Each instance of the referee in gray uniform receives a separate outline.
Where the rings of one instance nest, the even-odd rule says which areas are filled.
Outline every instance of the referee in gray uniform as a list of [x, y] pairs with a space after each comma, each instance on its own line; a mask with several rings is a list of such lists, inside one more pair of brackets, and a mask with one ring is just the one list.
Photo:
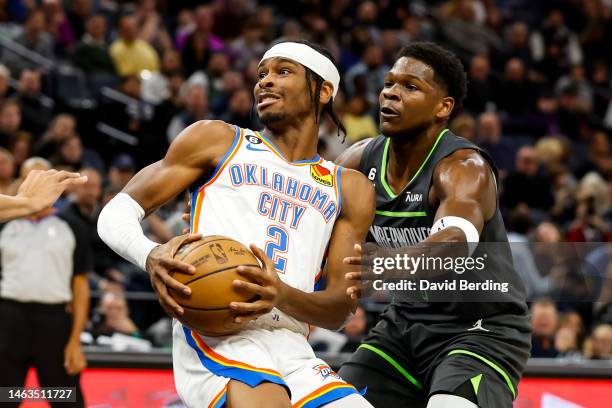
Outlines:
[[[91, 252], [88, 235], [82, 221], [51, 208], [47, 208], [31, 217], [19, 219], [9, 222], [0, 233], [1, 270], [0, 275], [0, 385], [7, 387], [23, 387], [28, 369], [35, 366], [41, 387], [76, 387], [76, 402], [67, 406], [84, 406], [83, 398], [79, 383], [79, 372], [85, 368], [86, 362], [80, 343], [80, 335], [87, 318], [89, 307], [89, 293], [86, 272], [91, 269]], [[25, 163], [35, 169], [43, 169], [51, 167], [46, 160], [37, 158], [29, 160]], [[50, 406], [67, 407], [66, 403], [57, 402]]]

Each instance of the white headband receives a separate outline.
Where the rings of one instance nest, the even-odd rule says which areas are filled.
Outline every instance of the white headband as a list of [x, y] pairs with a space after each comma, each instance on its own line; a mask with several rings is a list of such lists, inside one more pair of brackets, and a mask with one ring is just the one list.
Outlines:
[[335, 98], [339, 87], [340, 77], [339, 72], [331, 60], [322, 54], [305, 44], [290, 42], [284, 42], [275, 45], [265, 53], [260, 62], [270, 58], [277, 57], [286, 58], [299, 63], [308, 68], [333, 85], [333, 97]]

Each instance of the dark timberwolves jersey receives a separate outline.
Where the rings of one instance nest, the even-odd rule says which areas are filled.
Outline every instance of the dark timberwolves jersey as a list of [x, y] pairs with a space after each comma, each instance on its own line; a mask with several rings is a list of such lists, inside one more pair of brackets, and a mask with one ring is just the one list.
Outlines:
[[[411, 181], [396, 195], [386, 182], [386, 176], [390, 138], [380, 136], [372, 140], [365, 148], [360, 164], [360, 169], [375, 185], [377, 205], [375, 219], [366, 240], [387, 248], [400, 248], [414, 245], [427, 238], [433, 225], [437, 207], [431, 207], [428, 199], [434, 171], [439, 162], [456, 151], [462, 149], [470, 149], [478, 151], [488, 162], [497, 178], [497, 170], [490, 156], [477, 146], [445, 129], [440, 134]], [[446, 320], [465, 320], [476, 319], [501, 313], [509, 313], [524, 314], [526, 310], [524, 287], [513, 266], [507, 235], [499, 209], [496, 209], [495, 215], [485, 223], [480, 236], [480, 243], [472, 256], [476, 256], [485, 243], [495, 243], [495, 256], [489, 257], [486, 266], [500, 281], [507, 282], [515, 289], [502, 295], [498, 302], [464, 302], [459, 299], [455, 302], [428, 302], [425, 294], [423, 302], [413, 303], [396, 300], [392, 301], [392, 307], [405, 316], [437, 321]]]

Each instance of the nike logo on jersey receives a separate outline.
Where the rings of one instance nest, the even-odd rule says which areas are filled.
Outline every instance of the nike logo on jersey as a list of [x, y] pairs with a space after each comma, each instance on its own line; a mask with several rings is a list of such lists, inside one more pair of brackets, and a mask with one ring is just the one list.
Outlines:
[[264, 149], [266, 148], [262, 149], [254, 147], [251, 143], [250, 143], [246, 145], [247, 150], [261, 152], [267, 152], [270, 150]]

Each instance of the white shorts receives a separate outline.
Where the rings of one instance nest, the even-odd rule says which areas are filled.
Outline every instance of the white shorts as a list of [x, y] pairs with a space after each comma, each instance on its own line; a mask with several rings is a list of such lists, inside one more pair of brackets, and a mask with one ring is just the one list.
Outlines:
[[294, 408], [315, 408], [358, 392], [353, 386], [345, 382], [322, 360], [317, 358], [304, 336], [283, 328], [268, 329], [256, 327], [242, 331], [235, 335], [219, 338], [201, 336], [175, 320], [173, 330], [173, 361], [175, 384], [179, 395], [187, 407], [202, 407], [219, 408], [225, 406], [227, 386], [230, 380], [236, 380], [254, 387], [263, 382], [269, 382], [281, 385], [287, 390]]

